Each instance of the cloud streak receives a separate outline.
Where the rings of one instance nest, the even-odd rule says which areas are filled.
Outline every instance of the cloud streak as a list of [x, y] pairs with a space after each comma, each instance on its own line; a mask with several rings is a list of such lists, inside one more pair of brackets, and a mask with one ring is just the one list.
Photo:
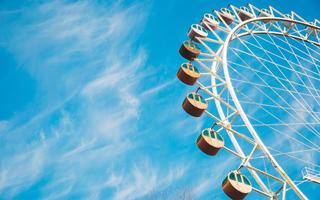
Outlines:
[[[5, 198], [13, 198], [26, 190], [32, 192], [37, 182], [48, 178], [48, 183], [41, 188], [42, 194], [48, 199], [55, 199], [64, 198], [70, 195], [81, 195], [92, 199], [100, 197], [100, 192], [113, 182], [112, 180], [103, 187], [96, 187], [98, 183], [104, 184], [108, 178], [106, 171], [112, 171], [121, 166], [125, 153], [135, 145], [134, 141], [125, 138], [126, 134], [134, 133], [136, 127], [130, 125], [138, 118], [140, 101], [137, 97], [135, 87], [140, 81], [139, 70], [144, 67], [147, 55], [141, 46], [138, 51], [134, 51], [136, 47], [135, 41], [145, 22], [144, 18], [147, 14], [147, 6], [140, 4], [125, 7], [119, 2], [103, 5], [93, 2], [84, 2], [68, 3], [60, 1], [56, 1], [25, 8], [13, 13], [9, 11], [8, 18], [14, 17], [17, 12], [22, 16], [18, 21], [22, 26], [7, 25], [8, 31], [19, 32], [2, 44], [16, 55], [17, 59], [33, 78], [37, 80], [39, 87], [37, 91], [39, 102], [34, 102], [35, 108], [40, 108], [38, 112], [31, 111], [24, 115], [1, 123], [1, 129], [4, 135], [2, 142], [7, 147], [2, 149], [1, 153], [7, 156], [1, 159], [7, 164], [1, 166], [0, 194]], [[135, 166], [133, 172], [138, 181], [141, 175], [140, 166]], [[12, 152], [8, 143], [14, 139], [19, 144]], [[100, 176], [95, 176], [95, 171], [102, 171]], [[6, 128], [8, 124], [12, 125], [10, 129]]]

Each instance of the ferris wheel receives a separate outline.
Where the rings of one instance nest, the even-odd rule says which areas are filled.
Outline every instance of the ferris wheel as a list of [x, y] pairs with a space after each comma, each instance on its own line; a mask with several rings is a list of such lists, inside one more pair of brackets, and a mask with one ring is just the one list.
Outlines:
[[192, 24], [187, 34], [189, 39], [182, 43], [179, 52], [187, 61], [181, 65], [176, 76], [184, 83], [194, 88], [194, 92], [189, 93], [182, 103], [183, 109], [190, 115], [196, 117], [204, 116], [204, 120], [207, 125], [200, 134], [196, 142], [200, 150], [209, 156], [220, 154], [221, 150], [239, 158], [238, 165], [221, 180], [223, 192], [232, 199], [243, 199], [250, 193], [255, 193], [269, 199], [289, 199], [288, 195], [301, 199], [308, 199], [308, 193], [301, 189], [307, 184], [320, 185], [320, 38], [320, 21], [316, 20], [312, 22], [307, 21], [294, 12], [285, 14], [272, 7], [265, 9], [259, 9], [252, 4], [238, 8], [232, 5], [203, 15], [199, 23]]

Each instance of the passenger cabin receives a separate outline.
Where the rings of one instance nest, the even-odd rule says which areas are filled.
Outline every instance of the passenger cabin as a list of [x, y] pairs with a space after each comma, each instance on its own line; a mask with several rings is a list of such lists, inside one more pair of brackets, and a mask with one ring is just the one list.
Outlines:
[[238, 12], [238, 15], [242, 21], [245, 21], [253, 18], [254, 16], [247, 7], [242, 6], [242, 8], [241, 6]]
[[226, 8], [221, 8], [220, 12], [220, 16], [226, 24], [230, 25], [234, 20], [234, 16], [232, 15], [230, 10]]
[[[291, 29], [294, 25], [294, 23], [292, 22], [287, 21], [283, 21], [282, 23], [287, 29]], [[286, 19], [292, 19], [292, 16], [289, 14], [285, 14], [284, 17]]]
[[207, 128], [206, 130], [205, 128], [199, 136], [196, 143], [200, 150], [206, 154], [212, 156], [217, 154], [220, 149], [224, 146], [224, 141], [222, 137], [220, 136], [218, 132], [214, 131], [210, 128]]
[[252, 186], [250, 182], [244, 175], [237, 171], [233, 171], [228, 174], [228, 175], [224, 180], [222, 183], [222, 188], [225, 194], [231, 198], [232, 199], [234, 199], [241, 200], [245, 198], [247, 194], [249, 194], [252, 190]]
[[177, 76], [179, 80], [188, 85], [194, 85], [194, 84], [200, 76], [200, 74], [197, 68], [191, 64], [189, 63], [183, 63], [180, 67], [177, 73]]
[[202, 97], [198, 94], [194, 92], [192, 92], [186, 97], [182, 105], [183, 109], [189, 114], [192, 116], [196, 117], [200, 117], [206, 109], [207, 109], [208, 105], [204, 98]]
[[206, 38], [208, 35], [208, 33], [205, 28], [198, 24], [192, 24], [188, 32], [188, 37], [192, 40], [197, 41], [195, 42], [199, 42], [196, 37], [202, 38]]
[[[261, 9], [259, 16], [260, 17], [272, 17], [272, 15], [270, 11], [271, 10], [265, 9]], [[261, 20], [265, 23], [267, 23], [271, 21], [272, 20]]]
[[191, 61], [198, 57], [198, 55], [199, 55], [201, 51], [194, 42], [190, 41], [184, 41], [181, 46], [179, 50], [180, 55], [186, 59]]
[[206, 13], [203, 17], [200, 24], [205, 28], [209, 30], [208, 26], [213, 30], [214, 30], [218, 27], [220, 23], [218, 19], [214, 16], [212, 14]]
[[[307, 30], [308, 34], [311, 35], [315, 36], [317, 32], [317, 30], [316, 29], [309, 26], [308, 25]], [[310, 22], [311, 26], [312, 25], [316, 24], [314, 22]]]

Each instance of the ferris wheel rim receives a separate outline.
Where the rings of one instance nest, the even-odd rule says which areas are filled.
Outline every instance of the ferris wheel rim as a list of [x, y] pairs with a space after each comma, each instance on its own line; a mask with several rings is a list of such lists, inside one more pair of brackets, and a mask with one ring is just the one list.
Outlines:
[[[241, 22], [232, 29], [229, 33], [222, 46], [222, 60], [223, 72], [225, 76], [225, 79], [229, 93], [242, 119], [245, 123], [248, 129], [255, 140], [271, 162], [276, 166], [276, 169], [279, 173], [286, 181], [301, 199], [308, 199], [303, 193], [297, 186], [290, 178], [277, 161], [272, 155], [261, 139], [259, 135], [255, 130], [243, 109], [241, 104], [234, 90], [229, 73], [227, 56], [228, 54], [228, 48], [229, 44], [233, 39], [232, 37], [235, 32], [245, 25], [252, 22], [266, 20], [281, 21], [285, 21], [307, 26], [315, 29], [320, 30], [320, 27], [314, 25], [306, 22], [291, 19], [276, 17], [259, 17]], [[320, 44], [304, 38], [295, 36], [289, 34], [285, 35], [281, 32], [270, 32], [266, 31], [262, 34], [272, 34], [291, 37], [295, 39], [298, 39], [302, 41], [309, 42], [318, 46], [320, 46]], [[220, 103], [215, 106], [219, 109], [217, 110], [222, 110]], [[256, 33], [252, 32], [250, 33], [241, 35], [243, 36]], [[219, 112], [220, 117], [225, 117], [223, 113], [223, 115]], [[235, 141], [240, 148], [241, 147], [235, 138]], [[212, 80], [216, 78], [213, 76]]]
[[[252, 22], [258, 21], [269, 20], [276, 21], [280, 21], [291, 22], [291, 23], [303, 25], [317, 30], [320, 31], [320, 27], [310, 23], [296, 20], [292, 19], [276, 17], [258, 17], [244, 21], [240, 23], [231, 30], [229, 34], [234, 34], [234, 32], [238, 30], [243, 26]], [[265, 30], [267, 31], [257, 31], [249, 32], [242, 34], [239, 35], [239, 37], [241, 37], [252, 34], [269, 34], [285, 36], [295, 39], [311, 43], [320, 47], [320, 43], [307, 39], [309, 38], [304, 38], [289, 34], [286, 34], [282, 32], [269, 31]], [[228, 40], [228, 43], [234, 39], [231, 38], [229, 42]], [[226, 38], [225, 42], [226, 42], [228, 38]]]

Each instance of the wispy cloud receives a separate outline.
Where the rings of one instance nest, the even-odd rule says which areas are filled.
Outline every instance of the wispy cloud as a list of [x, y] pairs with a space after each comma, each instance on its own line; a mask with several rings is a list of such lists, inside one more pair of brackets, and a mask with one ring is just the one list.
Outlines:
[[5, 120], [1, 120], [3, 121], [0, 121], [0, 131], [2, 131], [6, 129], [8, 127], [9, 123], [9, 122]]
[[10, 157], [2, 157], [1, 171], [0, 182], [0, 192], [1, 196], [14, 196], [16, 192], [23, 190], [29, 187], [41, 176], [42, 172], [42, 167], [44, 166], [45, 154], [45, 148], [39, 146], [24, 152], [23, 154], [17, 154]]
[[[71, 197], [89, 199], [105, 199], [106, 196], [115, 199], [130, 199], [145, 198], [166, 190], [174, 190], [175, 197], [184, 192], [175, 191], [180, 180], [185, 180], [186, 187], [194, 186], [189, 180], [191, 174], [199, 169], [189, 168], [189, 153], [195, 139], [191, 135], [195, 129], [198, 133], [204, 125], [202, 118], [194, 124], [182, 122], [175, 123], [169, 116], [175, 116], [181, 109], [181, 102], [162, 96], [161, 92], [168, 89], [173, 95], [176, 91], [171, 87], [177, 81], [169, 79], [149, 86], [144, 78], [151, 75], [154, 71], [148, 69], [148, 51], [135, 43], [143, 29], [150, 9], [144, 1], [123, 7], [122, 1], [103, 3], [89, 1], [83, 2], [71, 2], [55, 1], [39, 5], [35, 4], [9, 14], [8, 18], [14, 18], [17, 12], [22, 17], [16, 20], [18, 25], [7, 25], [7, 30], [16, 33], [6, 41], [0, 41], [0, 44], [7, 48], [15, 55], [22, 69], [27, 71], [37, 83], [36, 101], [31, 104], [32, 108], [7, 121], [3, 129], [0, 153], [5, 155], [6, 166], [1, 166], [1, 180], [0, 195], [11, 200], [23, 192], [36, 193], [43, 199], [63, 199]], [[208, 176], [205, 174], [195, 181], [199, 185], [194, 187], [195, 196], [200, 196], [208, 191], [209, 183], [202, 180]], [[157, 109], [148, 109], [154, 96], [158, 97], [154, 104], [165, 105]], [[180, 148], [179, 139], [188, 140], [189, 146]], [[168, 151], [174, 146], [177, 150], [168, 156]], [[13, 149], [11, 142], [16, 141]], [[165, 156], [165, 160], [157, 160]], [[27, 166], [25, 171], [22, 166]], [[170, 138], [164, 133], [170, 134]], [[145, 88], [144, 93], [141, 88]]]
[[148, 96], [150, 96], [159, 92], [169, 86], [170, 86], [178, 80], [174, 79], [173, 79], [158, 85], [143, 92], [141, 95], [142, 98]]
[[120, 186], [115, 194], [114, 199], [136, 199], [147, 195], [154, 192], [154, 191], [158, 191], [170, 186], [172, 181], [176, 181], [181, 178], [184, 174], [187, 169], [183, 166], [173, 168], [169, 168], [166, 172], [161, 172], [159, 168], [151, 164], [148, 160], [144, 160], [137, 165], [129, 171], [129, 175], [120, 185]]
[[[106, 188], [96, 187], [97, 182], [103, 184], [108, 177], [107, 171], [112, 171], [121, 165], [122, 155], [135, 145], [133, 140], [124, 137], [135, 131], [135, 126], [129, 125], [138, 118], [140, 102], [135, 89], [140, 82], [139, 70], [145, 65], [147, 54], [142, 48], [134, 44], [145, 22], [145, 18], [148, 13], [148, 6], [140, 3], [125, 8], [120, 1], [109, 4], [102, 4], [95, 2], [82, 2], [68, 3], [60, 1], [55, 1], [38, 5], [36, 4], [13, 13], [9, 12], [6, 17], [19, 13], [21, 17], [19, 26], [8, 25], [7, 29], [17, 33], [1, 44], [15, 54], [22, 67], [38, 82], [39, 87], [37, 91], [39, 98], [33, 106], [39, 110], [35, 109], [21, 116], [2, 123], [0, 129], [5, 131], [2, 143], [9, 147], [1, 150], [2, 154], [6, 154], [8, 158], [2, 158], [6, 165], [1, 165], [1, 178], [0, 193], [5, 197], [11, 198], [28, 188], [32, 188], [35, 183], [47, 177], [50, 182], [41, 189], [45, 197], [49, 199], [60, 199], [72, 194], [82, 194], [87, 197], [98, 198], [100, 191]], [[12, 153], [7, 142], [13, 139], [19, 143]], [[96, 176], [93, 172], [98, 169], [105, 172], [100, 176]], [[138, 166], [134, 171], [134, 176], [139, 178], [140, 170]], [[8, 123], [12, 124], [11, 129], [6, 128]], [[79, 186], [80, 182], [84, 184], [85, 189]], [[74, 107], [71, 112], [69, 106]], [[114, 160], [118, 156], [119, 161]], [[87, 176], [83, 177], [84, 172]]]

